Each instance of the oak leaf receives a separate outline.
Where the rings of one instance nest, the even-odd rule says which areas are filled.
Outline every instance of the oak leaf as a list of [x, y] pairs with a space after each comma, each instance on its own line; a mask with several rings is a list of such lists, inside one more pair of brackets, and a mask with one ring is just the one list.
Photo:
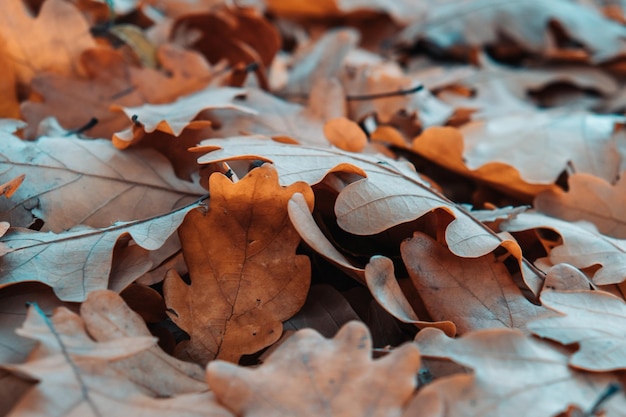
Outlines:
[[498, 262], [492, 252], [476, 258], [463, 258], [455, 256], [445, 247], [423, 233], [416, 232], [412, 238], [401, 243], [402, 258], [413, 283], [431, 317], [435, 320], [449, 320], [455, 323], [460, 334], [479, 329], [500, 328], [517, 328], [527, 333], [526, 325], [528, 321], [550, 313], [546, 310], [533, 304], [524, 297], [519, 289], [514, 283], [510, 273], [502, 262]]
[[[150, 250], [157, 250], [175, 232], [189, 210], [198, 207], [199, 203], [194, 203], [167, 214], [126, 223], [118, 223], [106, 228], [100, 229], [85, 227], [77, 227], [58, 234], [50, 232], [45, 233], [19, 228], [10, 229], [7, 234], [0, 239], [0, 243], [6, 252], [1, 258], [3, 274], [0, 278], [0, 288], [19, 282], [32, 281], [42, 282], [52, 287], [59, 298], [65, 301], [83, 301], [90, 291], [108, 288], [114, 246], [122, 236], [130, 236], [139, 247]], [[132, 269], [137, 265], [130, 265]]]
[[35, 74], [46, 71], [66, 75], [76, 75], [81, 73], [78, 58], [83, 51], [96, 46], [87, 22], [75, 5], [61, 0], [52, 0], [44, 2], [37, 17], [33, 17], [21, 0], [7, 0], [3, 5], [3, 12], [0, 18], [0, 38], [4, 40], [7, 53], [16, 71], [18, 82], [28, 85]]
[[[401, 40], [406, 43], [424, 39], [434, 43], [439, 48], [448, 49], [454, 47], [468, 48], [497, 43], [503, 35], [527, 51], [545, 54], [555, 53], [553, 36], [548, 31], [549, 23], [553, 21], [558, 22], [568, 37], [582, 44], [583, 51], [592, 62], [604, 61], [624, 55], [625, 49], [626, 29], [617, 23], [607, 19], [595, 10], [580, 4], [566, 0], [555, 0], [547, 4], [541, 0], [519, 1], [512, 2], [496, 0], [485, 0], [471, 1], [455, 0], [429, 8], [425, 17], [408, 26], [400, 36]], [[602, 27], [603, 31], [598, 31], [597, 27]]]
[[626, 240], [613, 238], [600, 234], [594, 226], [589, 223], [573, 222], [568, 222], [533, 212], [519, 213], [515, 218], [503, 222], [500, 226], [502, 230], [514, 232], [523, 230], [542, 229], [551, 229], [560, 235], [563, 240], [549, 251], [548, 260], [553, 265], [564, 263], [568, 263], [580, 269], [584, 269], [596, 266], [600, 267], [590, 272], [594, 284], [603, 285], [619, 283], [626, 280]]
[[44, 137], [34, 142], [23, 141], [14, 136], [0, 133], [0, 155], [3, 159], [0, 163], [0, 183], [16, 176], [28, 174], [28, 181], [20, 187], [10, 200], [0, 200], [0, 219], [8, 221], [15, 227], [28, 227], [37, 219], [44, 220], [43, 231], [60, 232], [80, 224], [96, 227], [106, 227], [117, 221], [129, 221], [163, 215], [180, 206], [195, 200], [206, 191], [199, 185], [178, 179], [164, 156], [150, 149], [132, 150], [125, 152], [118, 151], [107, 140], [85, 140], [69, 137]]
[[18, 375], [36, 379], [40, 382], [29, 390], [19, 401], [8, 415], [13, 417], [26, 415], [58, 417], [71, 415], [92, 416], [116, 416], [141, 415], [150, 409], [150, 415], [161, 416], [192, 416], [197, 417], [211, 415], [226, 417], [231, 415], [216, 403], [208, 393], [182, 395], [167, 399], [153, 398], [145, 394], [142, 388], [127, 379], [125, 374], [117, 372], [110, 365], [141, 352], [156, 344], [153, 337], [126, 337], [105, 342], [95, 342], [89, 336], [80, 317], [66, 309], [58, 308], [50, 319], [37, 307], [31, 307], [23, 327], [17, 331], [20, 335], [37, 340], [39, 344], [27, 362], [19, 365], [3, 365], [3, 367]]
[[177, 136], [186, 128], [200, 128], [208, 126], [212, 123], [207, 120], [194, 120], [199, 113], [204, 110], [218, 108], [235, 110], [250, 113], [256, 113], [251, 109], [231, 102], [237, 97], [245, 94], [245, 90], [239, 88], [227, 87], [218, 88], [209, 87], [179, 98], [174, 102], [166, 104], [144, 104], [138, 107], [125, 107], [114, 105], [110, 109], [126, 113], [127, 118], [132, 120], [133, 126], [126, 130], [113, 134], [113, 142], [116, 147], [123, 149], [141, 140], [145, 134], [158, 130]]
[[[181, 361], [169, 355], [157, 346], [152, 346], [146, 350], [135, 354], [131, 357], [119, 360], [111, 364], [111, 368], [117, 370], [119, 374], [125, 374], [130, 381], [139, 386], [152, 397], [170, 397], [180, 394], [207, 391], [203, 369], [195, 364]], [[80, 313], [89, 334], [96, 342], [107, 342], [132, 337], [150, 337], [151, 334], [142, 318], [135, 312], [130, 309], [119, 295], [112, 291], [106, 290], [97, 290], [89, 293], [86, 300], [81, 304]]]
[[254, 353], [278, 340], [282, 332], [282, 322], [296, 313], [304, 303], [310, 282], [310, 264], [307, 256], [294, 254], [300, 239], [290, 222], [287, 213], [287, 204], [294, 192], [302, 193], [312, 210], [313, 194], [309, 186], [301, 182], [282, 189], [278, 184], [278, 174], [270, 164], [253, 170], [235, 185], [225, 175], [215, 174], [211, 176], [209, 185], [211, 196], [208, 212], [204, 214], [199, 210], [190, 211], [179, 230], [185, 260], [189, 268], [191, 285], [186, 285], [174, 271], [166, 277], [163, 289], [170, 318], [191, 336], [191, 340], [179, 344], [180, 355], [203, 364], [215, 357], [236, 362], [241, 355]]
[[368, 235], [378, 233], [400, 224], [414, 220], [438, 208], [454, 217], [445, 230], [445, 238], [449, 248], [456, 255], [466, 257], [479, 257], [502, 245], [519, 261], [527, 283], [534, 289], [537, 285], [532, 282], [542, 280], [524, 258], [517, 242], [498, 236], [476, 219], [471, 217], [466, 211], [437, 192], [409, 166], [385, 157], [350, 153], [336, 149], [271, 142], [262, 137], [233, 137], [225, 139], [213, 139], [201, 142], [194, 152], [211, 152], [197, 159], [200, 164], [237, 160], [259, 160], [272, 162], [278, 171], [280, 184], [289, 184], [295, 181], [305, 181], [312, 185], [318, 183], [330, 172], [343, 172], [365, 177], [347, 185], [338, 195], [334, 208], [338, 225], [346, 231], [358, 235]]
[[312, 329], [301, 330], [284, 342], [258, 369], [248, 369], [222, 361], [212, 361], [207, 368], [207, 380], [218, 401], [238, 415], [249, 417], [258, 416], [314, 416], [322, 414], [328, 416], [400, 416], [402, 409], [413, 393], [416, 383], [415, 376], [420, 366], [419, 352], [412, 344], [406, 344], [384, 358], [372, 362], [371, 355], [372, 342], [367, 327], [359, 322], [350, 322], [343, 327], [332, 340], [325, 339]]
[[585, 220], [593, 223], [598, 229], [603, 234], [622, 239], [626, 239], [626, 213], [623, 208], [626, 207], [626, 173], [622, 174], [620, 179], [613, 185], [594, 175], [583, 173], [575, 173], [568, 178], [568, 191], [557, 189], [548, 190], [539, 194], [535, 197], [534, 206], [536, 210], [547, 215], [569, 221], [576, 221]]
[[[406, 416], [424, 415], [421, 411], [436, 404], [441, 412], [426, 415], [442, 417], [499, 417], [505, 415], [517, 417], [550, 416], [562, 411], [570, 404], [575, 404], [584, 409], [589, 409], [610, 383], [614, 381], [614, 377], [608, 374], [595, 374], [579, 372], [568, 366], [568, 356], [544, 342], [525, 336], [517, 330], [507, 329], [494, 329], [473, 331], [458, 339], [450, 339], [437, 329], [423, 329], [416, 337], [416, 342], [423, 357], [449, 359], [474, 370], [474, 375], [458, 374], [441, 378], [422, 389], [411, 404], [412, 414], [407, 412]], [[611, 402], [608, 415], [622, 416], [626, 401], [623, 397]]]
[[572, 356], [569, 361], [570, 365], [584, 370], [599, 371], [612, 371], [626, 368], [626, 343], [623, 336], [626, 329], [626, 304], [622, 299], [601, 291], [568, 291], [564, 292], [550, 291], [544, 291], [541, 296], [542, 305], [561, 314], [556, 317], [541, 318], [529, 323], [528, 327], [535, 335], [557, 341], [565, 345], [577, 343], [580, 347]]

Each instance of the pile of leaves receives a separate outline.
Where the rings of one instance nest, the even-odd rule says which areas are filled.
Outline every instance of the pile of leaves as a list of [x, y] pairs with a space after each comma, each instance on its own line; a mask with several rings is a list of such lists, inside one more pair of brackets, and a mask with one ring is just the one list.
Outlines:
[[0, 414], [11, 416], [400, 416], [407, 417], [516, 416], [551, 417], [626, 416], [626, 128], [626, 1], [586, 0], [305, 1], [301, 0], [4, 0], [0, 6], [0, 222]]

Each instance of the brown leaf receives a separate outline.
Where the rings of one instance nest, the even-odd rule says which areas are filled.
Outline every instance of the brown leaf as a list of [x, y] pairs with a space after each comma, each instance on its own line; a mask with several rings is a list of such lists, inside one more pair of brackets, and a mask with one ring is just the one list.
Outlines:
[[54, 115], [65, 129], [80, 129], [94, 118], [98, 120], [96, 125], [84, 132], [91, 137], [109, 139], [114, 132], [125, 128], [128, 124], [127, 119], [122, 114], [110, 111], [110, 106], [114, 104], [125, 106], [137, 106], [145, 101], [140, 91], [136, 89], [132, 82], [129, 65], [119, 51], [105, 49], [92, 49], [82, 53], [78, 60], [86, 72], [86, 76], [79, 78], [52, 73], [41, 73], [33, 79], [31, 87], [41, 98], [23, 102], [21, 106], [21, 112], [28, 125], [24, 135], [26, 138], [33, 139], [37, 137], [37, 128], [42, 119]]
[[418, 328], [431, 327], [435, 327], [440, 329], [453, 338], [457, 331], [455, 323], [448, 321], [432, 322], [420, 320], [409, 301], [404, 294], [394, 275], [394, 268], [393, 263], [390, 259], [383, 256], [374, 256], [366, 266], [365, 271], [365, 277], [368, 288], [378, 303], [388, 312], [402, 322], [415, 324]]
[[65, 301], [83, 301], [90, 291], [107, 288], [111, 268], [112, 250], [121, 236], [131, 236], [136, 244], [145, 249], [152, 250], [158, 249], [178, 227], [188, 211], [199, 206], [197, 202], [165, 215], [126, 223], [117, 224], [100, 230], [81, 226], [59, 234], [38, 232], [26, 229], [12, 228], [0, 241], [7, 252], [2, 258], [3, 274], [0, 278], [0, 288], [19, 282], [35, 281], [44, 283], [52, 287], [59, 298]]
[[153, 337], [125, 337], [106, 342], [94, 342], [87, 334], [80, 317], [66, 309], [57, 309], [51, 319], [35, 307], [31, 307], [24, 325], [18, 332], [22, 335], [39, 341], [39, 346], [27, 363], [3, 367], [13, 372], [37, 379], [39, 383], [26, 393], [15, 406], [9, 415], [13, 417], [27, 415], [57, 417], [69, 415], [102, 416], [117, 416], [140, 415], [149, 409], [152, 416], [191, 416], [198, 417], [207, 415], [225, 417], [231, 415], [217, 405], [210, 394], [188, 394], [166, 399], [152, 398], [146, 395], [142, 389], [127, 379], [125, 375], [108, 366], [143, 351], [156, 343]]
[[562, 239], [548, 254], [548, 260], [554, 265], [561, 263], [568, 263], [580, 269], [584, 269], [597, 266], [601, 266], [591, 272], [593, 282], [598, 285], [603, 285], [619, 283], [626, 280], [626, 240], [612, 238], [601, 234], [589, 223], [572, 223], [532, 212], [526, 212], [518, 215], [514, 218], [501, 223], [501, 229], [513, 232], [524, 230], [539, 229], [551, 229], [560, 235]]
[[215, 357], [236, 362], [241, 355], [254, 353], [278, 340], [282, 331], [282, 322], [297, 312], [304, 303], [310, 280], [310, 264], [307, 256], [294, 254], [300, 239], [290, 222], [287, 213], [287, 203], [295, 192], [303, 193], [311, 210], [313, 195], [307, 184], [297, 183], [282, 189], [278, 184], [278, 174], [272, 166], [267, 164], [252, 171], [238, 183], [233, 184], [222, 174], [212, 175], [210, 179], [211, 200], [208, 212], [204, 214], [198, 210], [191, 211], [181, 226], [179, 232], [192, 284], [186, 285], [176, 273], [169, 274], [164, 283], [164, 292], [171, 319], [191, 336], [191, 341], [182, 343], [180, 349], [187, 358], [204, 364]]
[[456, 325], [460, 334], [479, 329], [500, 328], [517, 328], [527, 332], [526, 323], [539, 316], [548, 314], [548, 311], [529, 302], [514, 283], [510, 274], [502, 262], [498, 262], [492, 253], [475, 258], [461, 258], [453, 254], [445, 247], [423, 233], [416, 232], [414, 236], [401, 244], [402, 259], [415, 286], [432, 318], [436, 320], [450, 320]]
[[[500, 417], [504, 415], [515, 417], [551, 416], [561, 411], [572, 403], [587, 410], [615, 378], [609, 374], [595, 374], [578, 372], [568, 366], [568, 357], [548, 344], [526, 336], [516, 330], [506, 329], [481, 330], [469, 333], [459, 339], [450, 339], [437, 329], [424, 329], [416, 336], [416, 342], [423, 356], [435, 358], [449, 358], [458, 363], [473, 368], [474, 375], [459, 374], [439, 379], [420, 391], [415, 401], [411, 404], [413, 412], [406, 416], [423, 416], [419, 411], [428, 406], [433, 409], [433, 402], [439, 403], [440, 413], [427, 416], [452, 417]], [[618, 398], [609, 404], [609, 415], [622, 416], [626, 402], [625, 398]]]
[[12, 196], [17, 190], [23, 182], [27, 174], [21, 174], [16, 177], [0, 185], [0, 194], [8, 198], [12, 197]]
[[402, 346], [386, 357], [375, 361], [371, 360], [371, 339], [367, 328], [358, 322], [350, 322], [341, 329], [332, 340], [325, 339], [316, 332], [309, 329], [301, 330], [284, 342], [258, 369], [248, 369], [221, 361], [210, 362], [207, 369], [207, 380], [217, 399], [238, 415], [249, 417], [270, 415], [274, 416], [317, 415], [321, 412], [328, 416], [398, 416], [413, 392], [416, 382], [415, 377], [420, 365], [419, 353], [411, 343]]
[[196, 129], [208, 126], [212, 123], [207, 120], [194, 120], [201, 111], [209, 109], [230, 109], [254, 114], [255, 110], [232, 103], [235, 98], [245, 94], [245, 90], [237, 88], [228, 87], [218, 88], [208, 87], [200, 91], [179, 98], [174, 102], [166, 104], [144, 104], [138, 107], [126, 107], [114, 105], [110, 109], [126, 113], [127, 118], [132, 120], [133, 126], [126, 130], [113, 134], [113, 143], [118, 148], [123, 149], [134, 144], [143, 138], [145, 134], [157, 130], [177, 136], [186, 128]]
[[626, 305], [623, 300], [602, 291], [569, 291], [565, 292], [549, 291], [544, 291], [541, 296], [542, 305], [563, 315], [555, 317], [541, 318], [528, 324], [529, 329], [535, 334], [541, 337], [557, 341], [565, 345], [577, 343], [579, 348], [570, 359], [570, 365], [584, 370], [599, 371], [608, 371], [626, 369], [626, 344], [623, 335], [626, 330]]
[[[129, 358], [118, 360], [110, 366], [121, 374], [126, 375], [128, 379], [154, 397], [170, 397], [180, 394], [207, 391], [202, 368], [194, 364], [180, 361], [168, 355], [157, 346], [152, 346], [146, 350], [138, 353]], [[80, 313], [90, 336], [97, 342], [107, 342], [132, 337], [150, 337], [151, 333], [139, 315], [130, 309], [118, 294], [107, 290], [98, 290], [90, 293], [80, 308]]]
[[167, 160], [160, 153], [147, 149], [119, 152], [107, 140], [84, 140], [68, 137], [46, 137], [34, 142], [21, 141], [14, 136], [0, 133], [0, 155], [2, 156], [0, 182], [5, 181], [19, 175], [28, 175], [28, 181], [19, 188], [13, 198], [0, 200], [0, 219], [8, 221], [15, 227], [29, 227], [36, 218], [44, 221], [43, 231], [61, 232], [81, 224], [96, 227], [106, 227], [117, 221], [131, 221], [165, 214], [176, 208], [195, 200], [206, 191], [201, 186], [177, 178]]
[[576, 173], [568, 178], [568, 184], [569, 188], [567, 192], [557, 189], [548, 190], [537, 195], [534, 202], [535, 209], [550, 216], [569, 221], [576, 221], [583, 220], [592, 222], [598, 229], [603, 234], [622, 239], [626, 238], [626, 195], [626, 173], [622, 174], [620, 179], [613, 185], [602, 179], [590, 174]]
[[367, 137], [365, 133], [358, 124], [344, 117], [331, 119], [324, 126], [324, 133], [331, 144], [343, 150], [351, 152], [361, 152], [367, 144]]
[[89, 48], [95, 47], [95, 42], [91, 35], [89, 26], [80, 12], [73, 4], [59, 0], [44, 1], [37, 17], [33, 17], [27, 10], [25, 4], [19, 0], [8, 0], [3, 3], [3, 12], [0, 16], [0, 38], [4, 39], [9, 57], [15, 68], [19, 82], [28, 85], [35, 74], [45, 71], [49, 71], [66, 75], [81, 73], [78, 58], [81, 53]]

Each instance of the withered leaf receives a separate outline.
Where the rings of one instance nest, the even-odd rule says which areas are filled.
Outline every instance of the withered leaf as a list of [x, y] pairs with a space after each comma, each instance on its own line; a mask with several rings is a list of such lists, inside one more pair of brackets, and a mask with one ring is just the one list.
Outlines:
[[413, 283], [432, 318], [436, 320], [449, 320], [455, 323], [460, 334], [473, 330], [493, 328], [516, 328], [528, 332], [526, 328], [527, 322], [540, 316], [550, 314], [547, 310], [528, 301], [514, 283], [512, 277], [503, 263], [497, 261], [492, 253], [475, 258], [461, 258], [453, 254], [445, 247], [423, 233], [416, 232], [412, 238], [401, 243], [402, 258]]
[[598, 228], [601, 233], [617, 238], [626, 239], [626, 196], [626, 173], [622, 174], [620, 179], [613, 185], [603, 179], [590, 174], [576, 173], [569, 177], [568, 182], [569, 190], [565, 192], [559, 189], [548, 190], [537, 195], [534, 202], [536, 210], [550, 216], [570, 221], [576, 221], [583, 220], [592, 222]]
[[564, 315], [555, 317], [541, 318], [531, 322], [528, 326], [531, 331], [541, 337], [556, 340], [565, 345], [579, 343], [579, 349], [570, 359], [569, 363], [573, 366], [586, 370], [599, 371], [606, 371], [626, 368], [626, 344], [623, 336], [626, 329], [626, 305], [624, 301], [610, 294], [600, 291], [568, 291], [564, 292], [550, 291], [544, 291], [541, 296], [541, 301], [544, 306]]
[[83, 301], [90, 291], [107, 288], [111, 267], [112, 251], [120, 236], [129, 235], [142, 249], [157, 250], [178, 227], [188, 211], [199, 206], [197, 202], [167, 214], [131, 222], [116, 224], [107, 228], [97, 229], [86, 227], [78, 227], [59, 234], [38, 232], [19, 228], [10, 229], [6, 235], [0, 238], [0, 242], [7, 251], [0, 259], [0, 263], [3, 273], [0, 279], [0, 287], [26, 281], [36, 281], [44, 283], [52, 287], [59, 298], [65, 301]]
[[206, 192], [200, 185], [177, 179], [170, 164], [164, 156], [150, 149], [140, 149], [121, 152], [113, 147], [108, 140], [85, 140], [69, 137], [45, 137], [33, 142], [22, 141], [14, 136], [0, 133], [0, 171], [0, 183], [19, 175], [28, 175], [28, 180], [21, 186], [10, 200], [0, 198], [0, 219], [8, 221], [15, 227], [29, 227], [36, 218], [44, 221], [43, 231], [61, 232], [78, 225], [87, 225], [93, 227], [106, 227], [117, 221], [131, 221], [165, 214], [176, 208], [193, 201]]
[[325, 339], [312, 329], [301, 330], [285, 341], [258, 369], [248, 369], [222, 361], [211, 362], [207, 369], [207, 381], [219, 401], [238, 415], [247, 417], [284, 416], [311, 416], [318, 415], [352, 417], [362, 416], [385, 417], [398, 416], [413, 392], [416, 382], [415, 376], [420, 366], [419, 351], [412, 344], [406, 344], [384, 358], [373, 361], [371, 357], [371, 337], [366, 326], [358, 322], [350, 322], [343, 327], [332, 340]]
[[185, 260], [189, 268], [191, 285], [186, 285], [174, 271], [169, 274], [164, 281], [164, 295], [171, 319], [190, 335], [191, 339], [180, 344], [180, 355], [203, 364], [215, 357], [236, 362], [241, 355], [254, 353], [278, 340], [282, 332], [282, 322], [297, 312], [304, 303], [310, 282], [310, 264], [307, 256], [294, 254], [300, 239], [287, 214], [287, 204], [294, 192], [303, 193], [311, 210], [313, 203], [313, 192], [305, 183], [297, 183], [285, 188], [279, 187], [277, 170], [268, 164], [253, 170], [235, 185], [225, 175], [215, 174], [210, 177], [210, 205], [207, 214], [195, 209], [189, 213], [179, 230]]
[[[430, 404], [436, 398], [443, 412], [436, 415], [442, 417], [500, 417], [504, 415], [520, 417], [551, 416], [563, 410], [570, 404], [575, 404], [587, 410], [602, 393], [608, 384], [615, 380], [613, 376], [606, 374], [595, 374], [579, 372], [569, 367], [567, 355], [555, 349], [546, 343], [529, 337], [516, 330], [508, 329], [494, 329], [474, 331], [458, 339], [450, 339], [437, 329], [425, 329], [418, 333], [416, 340], [422, 356], [434, 358], [449, 358], [458, 363], [473, 368], [474, 375], [458, 374], [441, 378], [423, 389], [412, 404], [414, 412], [407, 415], [418, 416], [424, 405], [423, 400]], [[610, 403], [608, 415], [622, 416], [626, 400], [621, 396]]]
[[229, 413], [217, 404], [210, 393], [190, 394], [169, 398], [152, 398], [145, 394], [142, 388], [128, 380], [125, 375], [108, 366], [143, 351], [156, 343], [153, 337], [125, 337], [105, 342], [95, 342], [88, 335], [80, 317], [64, 308], [58, 308], [50, 319], [43, 312], [35, 307], [31, 307], [24, 325], [19, 331], [20, 335], [34, 339], [40, 343], [27, 362], [19, 365], [2, 366], [16, 374], [35, 378], [40, 381], [22, 397], [8, 415], [14, 417], [27, 415], [57, 417], [74, 415], [89, 416], [117, 416], [140, 415], [150, 409], [150, 415], [172, 417], [176, 416], [189, 417], [213, 416], [228, 417]]

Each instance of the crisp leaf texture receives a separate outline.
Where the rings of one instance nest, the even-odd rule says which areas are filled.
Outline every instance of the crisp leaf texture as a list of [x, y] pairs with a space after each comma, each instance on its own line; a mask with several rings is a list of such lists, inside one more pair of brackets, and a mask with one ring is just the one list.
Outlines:
[[[588, 409], [612, 380], [611, 375], [600, 375], [578, 372], [568, 366], [568, 357], [545, 343], [525, 336], [517, 330], [503, 329], [483, 330], [469, 333], [460, 339], [450, 339], [437, 329], [424, 329], [415, 339], [423, 357], [448, 358], [474, 370], [474, 375], [458, 374], [439, 379], [422, 390], [412, 405], [416, 416], [422, 408], [432, 407], [433, 396], [437, 398], [441, 412], [438, 416], [466, 416], [499, 417], [505, 415], [518, 417], [551, 416], [563, 410], [570, 404], [575, 404], [584, 409]], [[626, 405], [626, 399], [619, 397], [611, 406], [612, 415], [621, 416]]]
[[412, 280], [432, 318], [436, 320], [449, 320], [455, 323], [460, 334], [473, 330], [495, 328], [517, 328], [526, 331], [526, 322], [548, 312], [546, 310], [529, 302], [514, 283], [510, 274], [503, 263], [497, 261], [492, 253], [476, 258], [461, 258], [454, 255], [446, 248], [428, 236], [422, 233], [417, 233], [411, 238], [401, 244], [402, 258]]
[[501, 226], [503, 230], [516, 231], [545, 228], [553, 230], [562, 237], [562, 243], [550, 251], [548, 258], [551, 264], [568, 263], [582, 269], [597, 265], [601, 267], [592, 272], [593, 282], [599, 285], [603, 285], [623, 282], [626, 278], [626, 240], [617, 239], [602, 235], [590, 224], [580, 224], [568, 222], [536, 213], [526, 212], [518, 215], [514, 218], [506, 221]]
[[535, 207], [538, 211], [553, 217], [557, 217], [563, 220], [574, 221], [586, 220], [592, 222], [600, 232], [606, 235], [622, 239], [626, 239], [626, 213], [623, 209], [626, 205], [626, 176], [623, 172], [618, 182], [613, 185], [601, 178], [586, 173], [576, 173], [568, 179], [569, 190], [566, 192], [559, 189], [551, 190], [538, 194], [534, 202]]
[[179, 344], [179, 354], [204, 364], [214, 358], [236, 361], [244, 354], [254, 353], [278, 340], [282, 332], [282, 322], [297, 312], [304, 303], [310, 282], [310, 263], [308, 257], [294, 254], [300, 239], [287, 216], [287, 204], [294, 192], [303, 193], [311, 209], [313, 196], [310, 186], [299, 182], [285, 188], [279, 187], [277, 171], [267, 164], [252, 171], [235, 185], [226, 177], [220, 174], [212, 175], [210, 181], [211, 198], [209, 210], [205, 215], [199, 210], [191, 211], [181, 226], [179, 232], [192, 284], [187, 286], [177, 274], [171, 272], [164, 282], [164, 295], [171, 319], [191, 336], [190, 341]]
[[626, 330], [626, 305], [623, 300], [610, 294], [599, 291], [570, 291], [566, 292], [544, 291], [541, 296], [541, 301], [544, 306], [564, 315], [561, 316], [538, 319], [527, 325], [531, 331], [539, 336], [558, 341], [566, 345], [578, 343], [580, 349], [570, 358], [570, 364], [578, 368], [594, 371], [608, 371], [626, 368], [626, 342], [623, 335]]
[[[44, 283], [52, 287], [59, 298], [65, 301], [83, 301], [91, 290], [107, 289], [113, 254], [113, 249], [120, 237], [129, 235], [142, 248], [152, 250], [160, 248], [171, 234], [175, 232], [189, 210], [198, 207], [198, 203], [194, 203], [165, 215], [138, 221], [116, 224], [107, 228], [99, 229], [80, 227], [59, 234], [38, 232], [26, 229], [11, 229], [0, 241], [7, 252], [2, 258], [3, 274], [0, 278], [0, 287], [26, 281], [36, 281]], [[132, 269], [137, 265], [130, 265]]]
[[0, 183], [18, 175], [28, 175], [28, 181], [20, 187], [10, 200], [0, 199], [0, 219], [8, 221], [15, 227], [29, 227], [36, 218], [45, 221], [42, 231], [62, 232], [78, 225], [87, 225], [93, 227], [106, 227], [118, 221], [128, 221], [148, 218], [168, 213], [174, 209], [194, 201], [205, 192], [200, 185], [178, 179], [165, 157], [150, 149], [138, 149], [123, 153], [118, 152], [107, 140], [84, 140], [66, 137], [44, 137], [35, 142], [25, 142], [11, 135], [1, 135], [0, 146]]
[[313, 330], [307, 329], [299, 331], [284, 343], [257, 369], [248, 369], [221, 361], [211, 362], [207, 369], [207, 380], [218, 401], [238, 415], [247, 417], [276, 416], [363, 416], [388, 417], [401, 415], [402, 409], [412, 394], [415, 387], [415, 377], [420, 365], [419, 352], [411, 344], [404, 345], [386, 357], [375, 361], [371, 359], [371, 339], [367, 328], [359, 322], [350, 322], [343, 327], [332, 340], [325, 339]]
[[27, 363], [4, 367], [9, 370], [41, 380], [25, 394], [11, 411], [10, 416], [44, 416], [57, 417], [74, 415], [89, 416], [119, 416], [138, 415], [173, 416], [216, 416], [225, 417], [231, 415], [217, 405], [209, 394], [193, 394], [165, 399], [152, 398], [144, 394], [143, 390], [107, 365], [132, 356], [154, 345], [155, 341], [153, 337], [126, 337], [104, 342], [94, 342], [87, 334], [80, 317], [64, 308], [57, 309], [50, 320], [43, 312], [35, 307], [31, 307], [25, 325], [18, 331], [21, 335], [38, 340], [40, 344]]

